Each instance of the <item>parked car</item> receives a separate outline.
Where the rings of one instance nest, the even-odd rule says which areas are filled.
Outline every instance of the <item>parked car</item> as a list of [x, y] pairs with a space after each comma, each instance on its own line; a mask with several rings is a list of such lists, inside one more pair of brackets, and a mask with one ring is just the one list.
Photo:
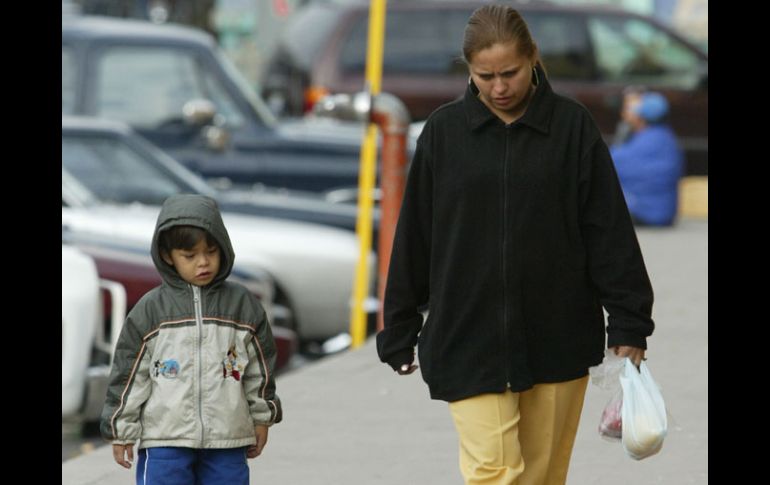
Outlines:
[[[529, 1], [509, 3], [519, 11], [527, 22], [536, 41], [549, 78], [555, 91], [578, 100], [590, 110], [607, 141], [612, 139], [619, 120], [623, 89], [631, 85], [643, 85], [663, 93], [671, 104], [670, 120], [687, 155], [688, 175], [706, 175], [708, 171], [708, 56], [701, 49], [650, 17], [599, 5], [567, 5]], [[262, 96], [280, 116], [302, 116], [322, 95], [359, 92], [364, 88], [368, 24], [368, 0], [338, 2], [312, 2], [296, 13], [287, 25], [270, 60], [264, 70]], [[458, 1], [388, 1], [382, 85], [381, 90], [395, 95], [404, 102], [414, 121], [423, 120], [437, 107], [462, 95], [468, 80], [468, 69], [462, 61], [461, 45], [465, 25], [473, 10], [486, 2]]]
[[[104, 401], [115, 345], [127, 312], [143, 294], [160, 283], [160, 278], [148, 254], [144, 255], [135, 248], [121, 244], [104, 245], [105, 239], [63, 233], [62, 252], [62, 418], [76, 418], [81, 421], [84, 434], [98, 434], [98, 425]], [[284, 370], [297, 348], [297, 335], [290, 330], [273, 325], [272, 330], [276, 345], [276, 372]], [[243, 276], [242, 271], [240, 276], [231, 278], [247, 285], [250, 289], [262, 287], [261, 282]]]
[[[62, 417], [80, 417], [86, 424], [98, 421], [101, 412], [112, 355], [118, 334], [105, 331], [102, 309], [102, 289], [109, 290], [113, 311], [111, 315], [112, 327], [119, 333], [125, 313], [125, 291], [119, 283], [100, 279], [93, 259], [76, 248], [62, 244], [62, 391]], [[104, 354], [106, 359], [93, 358], [98, 352]]]
[[[62, 137], [66, 139], [86, 138], [102, 140], [101, 150], [92, 152], [107, 167], [107, 160], [114, 159], [126, 164], [125, 170], [135, 176], [129, 181], [122, 181], [123, 190], [130, 188], [130, 193], [124, 194], [109, 186], [93, 185], [94, 190], [105, 189], [99, 196], [116, 200], [120, 202], [135, 201], [151, 204], [161, 203], [163, 198], [169, 195], [168, 188], [174, 188], [175, 192], [197, 193], [215, 198], [223, 211], [322, 224], [355, 232], [358, 211], [350, 197], [354, 190], [332, 191], [325, 196], [317, 193], [266, 187], [244, 190], [236, 188], [216, 189], [161, 150], [140, 136], [129, 126], [122, 122], [89, 117], [78, 117], [62, 116]], [[80, 179], [101, 178], [105, 174], [80, 160], [80, 168], [70, 167]], [[374, 242], [376, 242], [380, 217], [380, 209], [374, 208], [373, 215]], [[146, 181], [141, 177], [152, 173], [152, 181]], [[167, 188], [159, 191], [155, 190], [155, 185]]]
[[[99, 278], [117, 282], [125, 289], [125, 312], [130, 311], [143, 295], [160, 284], [162, 280], [151, 258], [148, 246], [102, 235], [77, 232], [65, 229], [62, 234], [63, 243], [67, 244], [93, 259]], [[247, 270], [235, 263], [228, 280], [242, 284], [252, 292], [260, 301], [265, 309], [271, 324], [277, 350], [276, 371], [284, 369], [298, 348], [298, 338], [295, 332], [286, 327], [286, 322], [290, 317], [287, 309], [273, 303], [274, 286], [272, 280], [267, 273]], [[112, 335], [111, 299], [106, 299], [103, 310], [103, 317], [106, 321], [104, 334]], [[103, 362], [109, 362], [109, 356], [103, 352], [91, 354], [98, 359], [100, 353]]]
[[[276, 302], [290, 309], [293, 320], [292, 327], [303, 340], [322, 340], [348, 331], [349, 306], [354, 270], [358, 257], [357, 239], [350, 231], [307, 223], [223, 212], [223, 218], [231, 237], [238, 264], [248, 269], [267, 271], [275, 282]], [[180, 190], [168, 182], [156, 168], [130, 162], [136, 156], [126, 147], [108, 147], [116, 141], [95, 136], [66, 136], [62, 136], [62, 224], [73, 230], [119, 237], [149, 246], [162, 199]], [[373, 276], [374, 254], [370, 253], [368, 263]]]
[[261, 100], [217, 46], [214, 38], [200, 30], [176, 25], [157, 25], [144, 21], [84, 16], [62, 16], [62, 115], [87, 115], [124, 121], [153, 143], [168, 152], [172, 157], [207, 179], [223, 179], [232, 184], [250, 186], [257, 184], [318, 192], [357, 186], [361, 143], [364, 128], [356, 124], [336, 123], [308, 121], [286, 125], [277, 122]]

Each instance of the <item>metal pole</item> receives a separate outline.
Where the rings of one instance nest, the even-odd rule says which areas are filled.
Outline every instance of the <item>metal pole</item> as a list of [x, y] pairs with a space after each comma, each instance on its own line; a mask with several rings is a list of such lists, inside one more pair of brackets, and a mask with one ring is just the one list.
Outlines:
[[389, 264], [396, 225], [398, 219], [405, 186], [407, 161], [406, 152], [406, 140], [410, 118], [407, 110], [403, 103], [396, 97], [388, 93], [381, 93], [373, 99], [371, 120], [379, 126], [383, 133], [383, 137], [381, 169], [381, 216], [378, 249], [378, 297], [380, 304], [377, 317], [377, 331], [384, 329], [383, 311], [384, 299]]
[[[376, 145], [377, 129], [375, 124], [369, 124], [362, 145], [359, 184], [357, 231], [360, 247], [353, 291], [353, 302], [351, 309], [350, 333], [352, 341], [351, 345], [354, 349], [363, 345], [366, 335], [366, 315], [363, 304], [367, 292], [369, 279], [367, 261], [371, 249], [373, 196], [376, 176]], [[384, 39], [386, 0], [371, 0], [369, 22], [366, 74], [366, 89], [372, 97], [380, 93]]]
[[[405, 186], [407, 161], [406, 146], [410, 116], [404, 104], [396, 97], [388, 93], [381, 93], [373, 97], [364, 91], [354, 95], [342, 94], [328, 96], [319, 101], [314, 108], [314, 113], [318, 116], [375, 123], [383, 133], [382, 153], [381, 188], [382, 192], [380, 230], [378, 256], [378, 294], [380, 305], [377, 323], [378, 330], [383, 329], [382, 305], [394, 235]], [[369, 251], [371, 242], [371, 217], [361, 217], [366, 211], [360, 208], [357, 229], [362, 242], [362, 247]], [[366, 292], [365, 286], [358, 285], [359, 281], [368, 281], [368, 276], [362, 276], [356, 283], [356, 302], [360, 303]], [[356, 331], [362, 342], [365, 337], [365, 318], [356, 321]], [[362, 200], [359, 196], [359, 207], [369, 206], [370, 201]], [[370, 125], [370, 130], [376, 125]], [[377, 155], [374, 150], [372, 156]], [[370, 173], [372, 182], [374, 177]]]

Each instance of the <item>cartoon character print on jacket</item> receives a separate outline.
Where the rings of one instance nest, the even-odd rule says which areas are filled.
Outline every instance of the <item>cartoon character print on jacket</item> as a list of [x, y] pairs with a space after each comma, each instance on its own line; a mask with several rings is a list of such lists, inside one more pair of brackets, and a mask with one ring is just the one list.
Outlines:
[[231, 345], [227, 352], [226, 357], [223, 361], [223, 378], [232, 377], [237, 381], [240, 381], [240, 376], [243, 369], [245, 367], [237, 362], [238, 355], [235, 349], [235, 345]]
[[158, 360], [154, 361], [152, 373], [155, 378], [161, 375], [166, 378], [176, 378], [179, 372], [179, 365], [177, 361], [173, 359], [168, 359], [164, 361]]

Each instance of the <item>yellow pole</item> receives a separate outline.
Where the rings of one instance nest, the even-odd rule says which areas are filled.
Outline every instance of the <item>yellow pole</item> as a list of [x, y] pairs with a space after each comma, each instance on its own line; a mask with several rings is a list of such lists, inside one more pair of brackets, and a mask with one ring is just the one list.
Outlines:
[[[361, 347], [366, 337], [366, 314], [363, 307], [364, 300], [367, 296], [369, 276], [368, 265], [368, 255], [371, 251], [372, 237], [372, 219], [373, 197], [376, 178], [376, 157], [377, 125], [369, 123], [362, 143], [359, 179], [357, 231], [359, 242], [359, 257], [356, 269], [351, 314], [350, 330], [353, 348]], [[380, 93], [381, 84], [386, 4], [386, 0], [371, 0], [370, 7], [366, 72], [366, 88], [372, 97]]]
[[379, 94], [381, 89], [382, 66], [383, 61], [385, 24], [386, 0], [371, 0], [370, 10], [367, 53], [366, 76], [366, 82], [370, 92], [373, 96]]

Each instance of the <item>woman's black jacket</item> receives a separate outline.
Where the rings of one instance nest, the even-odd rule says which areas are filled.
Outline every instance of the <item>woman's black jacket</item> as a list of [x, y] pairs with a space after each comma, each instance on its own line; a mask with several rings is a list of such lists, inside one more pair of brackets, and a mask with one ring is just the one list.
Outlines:
[[[581, 104], [554, 93], [540, 69], [540, 82], [524, 116], [507, 126], [477, 98], [475, 85], [470, 84], [463, 98], [438, 108], [426, 122], [411, 165], [391, 256], [384, 305], [385, 329], [377, 335], [378, 356], [394, 368], [411, 361], [416, 343], [423, 377], [433, 398], [452, 401], [488, 392], [523, 391], [538, 383], [562, 382], [584, 376], [588, 367], [602, 362], [605, 343], [604, 307], [608, 313], [607, 346], [626, 345], [644, 348], [654, 326], [651, 316], [653, 294], [634, 229], [608, 149], [588, 111]], [[427, 304], [428, 315], [424, 326], [422, 312]]]

